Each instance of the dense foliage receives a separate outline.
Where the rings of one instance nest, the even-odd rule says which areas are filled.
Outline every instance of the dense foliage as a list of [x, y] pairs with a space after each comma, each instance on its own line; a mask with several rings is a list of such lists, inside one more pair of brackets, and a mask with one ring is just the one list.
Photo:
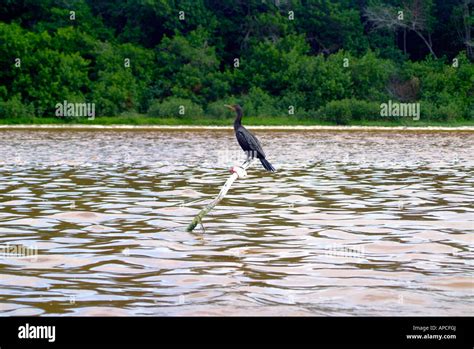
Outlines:
[[380, 104], [389, 101], [420, 102], [422, 119], [443, 121], [474, 120], [474, 86], [473, 45], [470, 33], [474, 20], [472, 0], [341, 0], [337, 1], [315, 0], [125, 0], [114, 1], [94, 0], [3, 0], [0, 9], [0, 118], [27, 116], [45, 117], [54, 116], [56, 104], [65, 101], [95, 103], [98, 117], [137, 113], [160, 118], [221, 118], [229, 115], [223, 104], [240, 102], [248, 115], [312, 119], [343, 124], [353, 120], [380, 120]]

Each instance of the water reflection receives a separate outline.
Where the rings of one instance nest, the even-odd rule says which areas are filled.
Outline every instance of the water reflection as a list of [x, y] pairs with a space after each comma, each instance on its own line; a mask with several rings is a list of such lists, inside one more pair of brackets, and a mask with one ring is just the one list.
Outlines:
[[[474, 134], [466, 132], [451, 133], [405, 132], [257, 132], [278, 172], [270, 175], [256, 166], [249, 170], [249, 178], [235, 182], [226, 199], [205, 218], [205, 235], [200, 228], [190, 234], [184, 229], [195, 214], [218, 193], [239, 150], [231, 131], [23, 131], [0, 130], [0, 240], [0, 315], [7, 315], [252, 315], [473, 315]], [[38, 255], [19, 257], [7, 252], [5, 247], [24, 246], [38, 249]]]

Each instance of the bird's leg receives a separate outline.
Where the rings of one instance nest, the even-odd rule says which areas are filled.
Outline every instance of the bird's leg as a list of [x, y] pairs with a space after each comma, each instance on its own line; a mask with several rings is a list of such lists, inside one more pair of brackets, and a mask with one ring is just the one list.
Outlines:
[[246, 160], [242, 163], [241, 167], [243, 168], [253, 160], [253, 157], [251, 155], [251, 151], [245, 151], [246, 155]]
[[245, 162], [246, 164], [250, 162], [252, 158], [251, 151], [247, 151], [246, 154], [246, 160]]

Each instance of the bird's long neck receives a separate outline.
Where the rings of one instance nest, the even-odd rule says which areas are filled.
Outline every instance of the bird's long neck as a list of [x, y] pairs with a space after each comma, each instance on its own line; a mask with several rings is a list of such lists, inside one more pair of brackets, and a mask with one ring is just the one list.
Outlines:
[[242, 112], [241, 110], [236, 110], [236, 117], [234, 123], [234, 129], [237, 129], [240, 125], [241, 127]]

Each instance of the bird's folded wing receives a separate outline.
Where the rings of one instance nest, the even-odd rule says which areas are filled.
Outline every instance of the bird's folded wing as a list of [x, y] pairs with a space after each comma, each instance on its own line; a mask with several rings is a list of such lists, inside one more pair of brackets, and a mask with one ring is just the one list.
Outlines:
[[260, 155], [264, 157], [265, 157], [265, 154], [261, 145], [258, 139], [252, 134], [248, 131], [247, 130], [243, 131], [237, 131], [236, 134], [240, 144], [240, 139], [244, 140], [244, 142], [248, 144], [250, 150], [255, 151]]

